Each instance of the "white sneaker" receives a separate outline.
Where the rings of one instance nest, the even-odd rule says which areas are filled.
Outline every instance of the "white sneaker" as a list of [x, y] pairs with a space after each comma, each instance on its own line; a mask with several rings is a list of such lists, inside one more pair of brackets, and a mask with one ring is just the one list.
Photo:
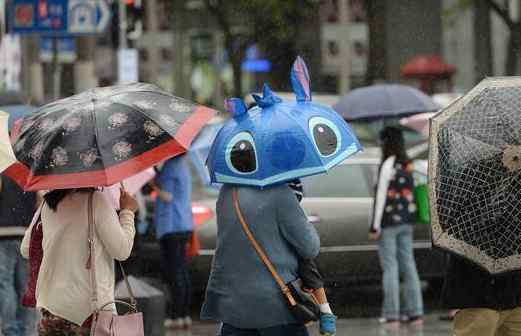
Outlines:
[[168, 319], [164, 320], [164, 327], [168, 329], [173, 328], [174, 322], [174, 320], [172, 319]]
[[183, 325], [186, 328], [191, 328], [192, 326], [192, 321], [191, 317], [187, 316], [184, 318]]
[[164, 327], [168, 329], [179, 329], [183, 328], [184, 324], [184, 319], [182, 318], [178, 318], [174, 319], [166, 319], [164, 322]]

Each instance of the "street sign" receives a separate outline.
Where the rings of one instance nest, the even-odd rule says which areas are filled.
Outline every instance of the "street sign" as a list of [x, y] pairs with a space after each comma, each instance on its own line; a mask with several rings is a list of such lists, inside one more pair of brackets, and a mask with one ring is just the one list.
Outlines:
[[269, 60], [260, 58], [260, 54], [257, 45], [253, 44], [246, 49], [246, 59], [242, 62], [241, 67], [242, 71], [253, 72], [269, 72], [271, 69], [271, 63]]
[[[70, 37], [59, 37], [57, 43], [57, 58], [58, 62], [63, 63], [72, 63], [76, 60], [76, 56], [75, 39]], [[53, 62], [53, 37], [42, 37], [40, 40], [40, 60], [44, 62]]]
[[56, 35], [62, 36], [92, 34], [103, 32], [107, 27], [109, 23], [111, 14], [108, 6], [105, 0], [13, 0], [8, 3], [8, 16], [10, 32], [21, 34], [33, 34]]
[[138, 57], [139, 57], [137, 49], [119, 49], [118, 52], [118, 80], [119, 84], [123, 84], [130, 83], [138, 81]]

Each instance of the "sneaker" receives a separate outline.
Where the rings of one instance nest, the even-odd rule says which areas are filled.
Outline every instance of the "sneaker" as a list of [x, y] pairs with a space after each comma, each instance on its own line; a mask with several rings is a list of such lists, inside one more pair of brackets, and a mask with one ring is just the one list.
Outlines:
[[192, 327], [192, 321], [191, 317], [187, 316], [183, 319], [183, 324], [184, 328], [187, 328], [188, 329]]
[[330, 336], [335, 336], [336, 334], [336, 321], [337, 317], [335, 315], [327, 313], [321, 313], [320, 316], [319, 327], [320, 325], [320, 333], [321, 335]]
[[164, 322], [164, 327], [168, 329], [179, 329], [183, 328], [184, 324], [184, 319], [180, 318], [175, 318], [177, 319], [166, 319]]
[[400, 326], [400, 320], [396, 319], [390, 319], [382, 317], [381, 316], [378, 320], [378, 322], [385, 326], [383, 327], [394, 328], [392, 329], [401, 327]]
[[411, 316], [410, 318], [409, 316], [408, 322], [410, 325], [417, 326], [423, 326], [424, 321], [422, 316]]

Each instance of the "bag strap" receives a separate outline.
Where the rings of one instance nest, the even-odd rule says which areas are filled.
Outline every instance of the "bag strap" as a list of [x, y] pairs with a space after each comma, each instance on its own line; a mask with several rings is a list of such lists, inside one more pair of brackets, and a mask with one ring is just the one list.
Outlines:
[[238, 217], [243, 229], [254, 248], [256, 252], [275, 280], [279, 286], [283, 294], [287, 299], [291, 306], [295, 306], [296, 302], [288, 286], [284, 282], [280, 276], [262, 248], [255, 239], [241, 211], [239, 202], [238, 197], [237, 189], [235, 187], [232, 191], [232, 196], [234, 204], [235, 211]]
[[[94, 230], [94, 220], [93, 197], [94, 193], [90, 193], [88, 201], [88, 240], [89, 254], [87, 262], [86, 268], [90, 270], [90, 279], [92, 291], [91, 301], [95, 311], [97, 311], [98, 304], [97, 295], [96, 269], [95, 264], [95, 253]], [[118, 261], [124, 280], [126, 286], [129, 294], [130, 300], [130, 304], [136, 312], [137, 308], [137, 302], [134, 295], [126, 273], [121, 262]]]

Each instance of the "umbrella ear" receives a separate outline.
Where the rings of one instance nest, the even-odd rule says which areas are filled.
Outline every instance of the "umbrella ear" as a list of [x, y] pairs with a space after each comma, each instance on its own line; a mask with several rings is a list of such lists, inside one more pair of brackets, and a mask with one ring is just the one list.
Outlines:
[[233, 117], [234, 118], [236, 118], [247, 113], [247, 109], [246, 105], [242, 99], [238, 98], [231, 98], [225, 100], [224, 104], [226, 111], [230, 113]]
[[293, 90], [296, 95], [297, 101], [311, 101], [310, 79], [307, 67], [303, 59], [299, 55], [293, 64], [293, 66], [290, 75], [291, 82]]
[[274, 94], [271, 90], [267, 84], [264, 84], [263, 89], [263, 95], [261, 98], [259, 95], [253, 94], [252, 95], [253, 98], [259, 107], [264, 108], [266, 108], [274, 105], [278, 103], [282, 102], [282, 99]]

